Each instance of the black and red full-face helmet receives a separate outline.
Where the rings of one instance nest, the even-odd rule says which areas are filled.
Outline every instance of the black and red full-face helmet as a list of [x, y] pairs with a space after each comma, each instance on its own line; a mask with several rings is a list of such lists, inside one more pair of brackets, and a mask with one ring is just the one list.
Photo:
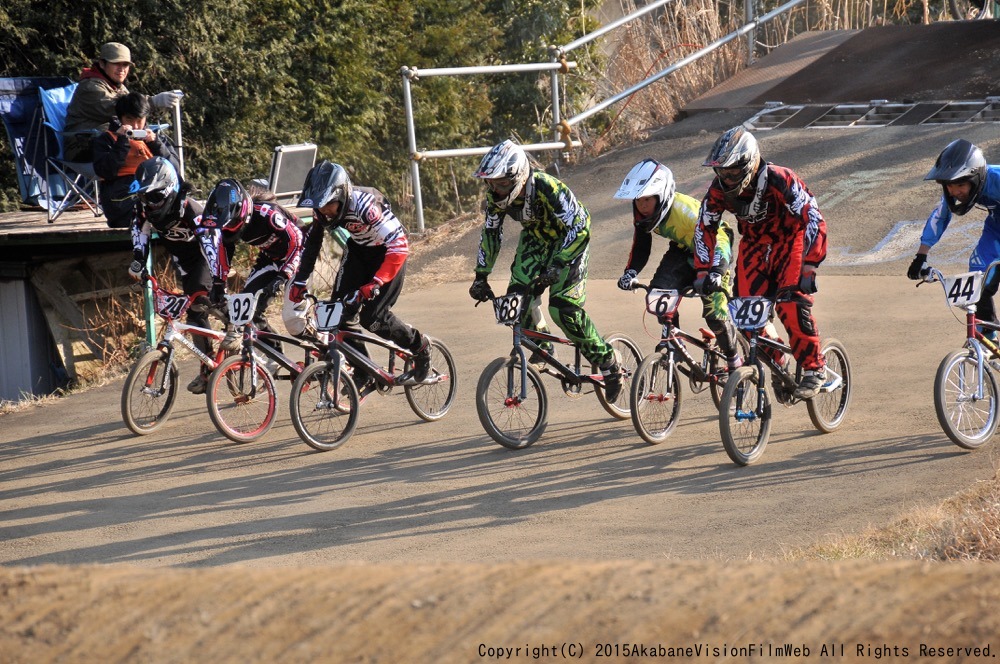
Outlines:
[[[934, 166], [925, 177], [925, 180], [933, 180], [942, 185], [943, 193], [946, 203], [953, 214], [963, 215], [974, 206], [984, 186], [986, 178], [987, 164], [981, 149], [963, 138], [952, 142], [939, 155]], [[948, 192], [946, 185], [968, 181], [971, 185], [971, 191], [967, 200], [959, 201]]]
[[202, 226], [208, 228], [216, 228], [222, 231], [222, 237], [225, 242], [232, 243], [238, 241], [253, 210], [253, 201], [249, 193], [243, 185], [235, 179], [227, 178], [218, 182], [208, 196], [202, 217]]

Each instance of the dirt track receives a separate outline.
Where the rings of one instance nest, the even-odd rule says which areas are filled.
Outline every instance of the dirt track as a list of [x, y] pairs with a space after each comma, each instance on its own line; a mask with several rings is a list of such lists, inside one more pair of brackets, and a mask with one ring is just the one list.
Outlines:
[[[966, 455], [946, 440], [934, 418], [930, 384], [939, 358], [960, 343], [962, 331], [931, 286], [917, 290], [902, 277], [936, 190], [921, 180], [939, 149], [960, 135], [979, 143], [995, 163], [1000, 141], [995, 124], [972, 127], [786, 131], [759, 135], [767, 158], [796, 168], [813, 189], [830, 224], [831, 254], [821, 273], [818, 315], [822, 333], [846, 342], [856, 369], [857, 392], [844, 430], [816, 436], [802, 407], [777, 412], [772, 442], [759, 466], [736, 469], [722, 451], [708, 396], [688, 396], [681, 425], [669, 442], [653, 448], [640, 441], [627, 422], [611, 421], [591, 394], [573, 402], [548, 384], [555, 409], [545, 438], [520, 454], [501, 449], [484, 435], [471, 405], [475, 379], [488, 360], [503, 353], [508, 336], [465, 296], [476, 237], [458, 232], [426, 242], [412, 262], [413, 284], [397, 308], [404, 318], [446, 340], [460, 363], [461, 396], [446, 420], [420, 425], [399, 396], [366, 402], [359, 432], [341, 451], [315, 455], [296, 438], [284, 410], [268, 440], [246, 447], [224, 442], [213, 431], [200, 400], [186, 394], [164, 432], [138, 440], [127, 433], [116, 412], [120, 382], [0, 420], [0, 584], [5, 620], [0, 625], [0, 662], [107, 661], [485, 661], [478, 644], [508, 647], [583, 643], [585, 660], [597, 660], [597, 643], [722, 647], [791, 643], [811, 649], [787, 659], [817, 659], [825, 642], [847, 651], [831, 659], [874, 659], [880, 646], [907, 648], [906, 661], [920, 660], [919, 643], [1000, 650], [996, 565], [835, 564], [782, 565], [782, 552], [833, 534], [854, 532], [940, 500], [996, 472], [997, 444]], [[638, 298], [626, 299], [614, 286], [630, 244], [626, 211], [611, 195], [630, 165], [650, 153], [673, 167], [682, 191], [697, 193], [708, 183], [700, 163], [718, 131], [743, 119], [720, 113], [666, 129], [644, 146], [621, 150], [565, 175], [595, 217], [590, 310], [601, 330], [623, 329], [648, 348]], [[931, 259], [945, 270], [962, 271], [982, 213], [957, 221]], [[728, 652], [687, 657], [762, 661], [772, 656]], [[950, 661], [985, 659], [959, 654]]]

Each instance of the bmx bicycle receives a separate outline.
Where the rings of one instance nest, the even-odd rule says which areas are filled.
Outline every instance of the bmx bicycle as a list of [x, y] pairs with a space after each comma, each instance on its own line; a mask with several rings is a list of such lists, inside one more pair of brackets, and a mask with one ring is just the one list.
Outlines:
[[[737, 329], [748, 335], [749, 349], [744, 365], [731, 374], [722, 393], [719, 406], [720, 432], [726, 452], [735, 465], [746, 466], [759, 460], [768, 444], [772, 415], [771, 397], [767, 390], [765, 367], [772, 372], [774, 400], [789, 407], [801, 401], [792, 395], [801, 378], [801, 368], [796, 366], [789, 346], [761, 333], [770, 323], [773, 306], [786, 298], [752, 297], [732, 298], [729, 306], [731, 317]], [[851, 365], [845, 346], [836, 339], [830, 338], [821, 345], [826, 364], [827, 379], [816, 396], [805, 401], [812, 424], [825, 434], [834, 431], [843, 423], [850, 401], [852, 385]]]
[[[646, 356], [639, 365], [632, 379], [630, 400], [632, 422], [637, 432], [643, 440], [654, 445], [662, 442], [674, 431], [681, 412], [683, 375], [692, 393], [700, 393], [708, 389], [717, 408], [720, 403], [722, 392], [729, 374], [727, 359], [721, 350], [712, 331], [704, 328], [699, 328], [700, 337], [688, 333], [675, 324], [674, 315], [684, 297], [697, 296], [691, 287], [682, 292], [674, 289], [658, 289], [642, 283], [635, 283], [632, 288], [645, 291], [646, 311], [654, 315], [661, 324], [660, 339], [654, 352]], [[750, 345], [742, 334], [736, 338], [742, 356], [746, 356]], [[693, 349], [700, 351], [700, 359], [692, 355]]]
[[[323, 346], [315, 340], [297, 338], [259, 329], [252, 321], [259, 293], [227, 295], [229, 324], [242, 329], [242, 341], [239, 351], [219, 364], [209, 378], [206, 394], [209, 416], [219, 432], [234, 442], [251, 442], [265, 435], [273, 425], [277, 410], [277, 393], [275, 380], [294, 380], [309, 365], [321, 356]], [[305, 355], [302, 361], [293, 360], [280, 350], [286, 344], [300, 348]]]
[[[547, 426], [548, 396], [541, 379], [542, 372], [559, 380], [563, 390], [570, 397], [580, 397], [585, 385], [593, 386], [597, 398], [608, 413], [618, 419], [629, 419], [629, 399], [631, 378], [641, 358], [637, 344], [624, 334], [614, 333], [606, 336], [605, 341], [612, 346], [623, 373], [621, 393], [613, 403], [607, 399], [604, 390], [604, 379], [598, 367], [592, 365], [589, 373], [584, 373], [582, 352], [572, 341], [552, 334], [523, 328], [521, 324], [521, 311], [535, 296], [517, 293], [511, 293], [492, 299], [498, 324], [512, 327], [513, 345], [509, 355], [495, 359], [484, 369], [478, 381], [476, 392], [477, 413], [484, 430], [499, 444], [510, 449], [523, 449], [537, 441]], [[573, 348], [573, 365], [566, 366], [540, 344], [547, 342]], [[528, 362], [525, 353], [526, 349], [544, 363], [541, 372]]]
[[981, 295], [986, 276], [1000, 261], [993, 261], [984, 273], [977, 271], [946, 277], [936, 268], [925, 266], [921, 272], [923, 279], [916, 284], [939, 282], [942, 286], [948, 306], [964, 310], [966, 317], [966, 341], [962, 348], [951, 352], [942, 360], [936, 373], [934, 384], [934, 399], [936, 415], [943, 430], [956, 445], [964, 449], [973, 450], [985, 444], [995, 433], [998, 423], [998, 389], [995, 375], [1000, 359], [1000, 349], [996, 341], [985, 335], [982, 330], [1000, 331], [1000, 324], [978, 319], [976, 315], [977, 303]]
[[[176, 403], [179, 373], [175, 359], [175, 351], [179, 345], [191, 352], [201, 364], [214, 371], [229, 354], [220, 346], [226, 332], [190, 325], [180, 321], [194, 300], [186, 294], [172, 292], [160, 287], [155, 277], [147, 275], [153, 294], [153, 308], [165, 324], [162, 338], [155, 347], [148, 350], [139, 357], [128, 373], [123, 386], [120, 403], [122, 417], [127, 427], [138, 436], [154, 432], [167, 421]], [[185, 335], [201, 337], [214, 341], [217, 349], [212, 357], [204, 353]], [[225, 322], [225, 315], [210, 308], [209, 313]]]
[[[400, 381], [402, 375], [413, 368], [414, 353], [390, 341], [348, 325], [344, 317], [353, 303], [350, 297], [316, 304], [316, 328], [325, 340], [321, 360], [305, 368], [293, 381], [291, 393], [290, 410], [293, 426], [303, 441], [316, 450], [327, 451], [338, 448], [348, 440], [356, 428], [360, 403], [372, 393], [389, 394], [397, 387], [401, 387], [413, 412], [424, 421], [436, 421], [445, 416], [454, 401], [458, 384], [456, 365], [450, 351], [442, 341], [429, 337], [431, 348], [431, 366], [428, 376], [420, 383]], [[389, 359], [383, 367], [353, 344], [375, 345], [387, 351]]]

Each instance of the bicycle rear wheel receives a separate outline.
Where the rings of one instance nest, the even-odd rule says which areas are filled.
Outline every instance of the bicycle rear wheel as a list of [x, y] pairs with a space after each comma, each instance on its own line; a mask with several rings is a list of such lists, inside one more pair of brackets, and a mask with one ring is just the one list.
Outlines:
[[976, 449], [988, 441], [996, 431], [998, 423], [997, 382], [992, 370], [987, 366], [983, 366], [983, 393], [981, 399], [977, 397], [979, 383], [977, 358], [972, 350], [965, 348], [951, 353], [944, 358], [937, 372], [934, 385], [934, 397], [936, 414], [942, 429], [955, 444], [965, 449]]
[[290, 414], [293, 425], [300, 438], [310, 446], [319, 451], [327, 451], [339, 448], [351, 437], [357, 426], [359, 407], [359, 395], [352, 379], [346, 372], [340, 371], [338, 385], [334, 386], [333, 366], [328, 362], [316, 362], [302, 371], [292, 384], [290, 402]]
[[274, 381], [262, 363], [252, 364], [239, 354], [222, 362], [211, 375], [206, 395], [210, 418], [220, 432], [234, 442], [251, 442], [266, 434], [274, 423], [276, 412], [277, 397]]
[[[431, 369], [427, 380], [421, 384], [404, 386], [405, 397], [414, 413], [426, 421], [435, 421], [441, 419], [449, 410], [454, 400], [457, 390], [457, 371], [452, 355], [442, 341], [431, 338]], [[407, 361], [406, 371], [410, 370], [410, 361]]]
[[661, 443], [671, 434], [677, 423], [681, 409], [682, 395], [680, 376], [676, 366], [670, 367], [667, 353], [655, 353], [644, 358], [632, 378], [630, 400], [632, 422], [637, 432], [643, 440], [652, 445]]
[[844, 345], [836, 339], [828, 339], [823, 348], [823, 352], [827, 368], [839, 374], [843, 380], [837, 389], [827, 392], [822, 391], [806, 402], [810, 418], [816, 428], [825, 433], [833, 432], [842, 424], [850, 401], [852, 389], [852, 372], [850, 362]]
[[[622, 389], [615, 401], [611, 402], [607, 399], [603, 388], [596, 389], [595, 392], [601, 404], [608, 413], [618, 419], [628, 419], [631, 413], [630, 402], [632, 380], [638, 366], [642, 359], [642, 355], [638, 346], [633, 340], [623, 333], [613, 333], [606, 336], [605, 340], [613, 349], [615, 353], [615, 359], [619, 362], [622, 372]], [[600, 369], [595, 366], [591, 368], [594, 373], [599, 373]]]
[[538, 372], [529, 365], [527, 371], [526, 398], [521, 399], [522, 377], [520, 360], [508, 357], [494, 359], [483, 371], [477, 384], [476, 397], [477, 414], [484, 429], [497, 443], [510, 449], [523, 449], [537, 441], [547, 427], [547, 395]]
[[137, 360], [125, 380], [121, 396], [121, 411], [122, 417], [128, 428], [137, 435], [145, 435], [153, 432], [166, 422], [176, 402], [178, 381], [178, 371], [174, 363], [167, 372], [167, 353], [159, 349], [153, 349], [148, 351]]
[[722, 395], [719, 410], [720, 432], [726, 452], [732, 461], [738, 465], [745, 466], [753, 463], [761, 457], [768, 443], [771, 420], [771, 411], [770, 398], [766, 389], [760, 389], [759, 382], [763, 375], [763, 370], [753, 366], [745, 366], [738, 369], [730, 375]]

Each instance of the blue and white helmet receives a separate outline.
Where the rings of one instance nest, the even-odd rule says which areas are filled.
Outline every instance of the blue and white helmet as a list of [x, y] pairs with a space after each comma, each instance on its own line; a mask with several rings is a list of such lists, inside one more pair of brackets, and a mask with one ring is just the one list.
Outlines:
[[522, 147], [508, 139], [495, 146], [485, 155], [478, 168], [474, 173], [474, 177], [484, 180], [493, 196], [493, 201], [502, 209], [506, 209], [521, 193], [528, 179], [531, 170], [528, 158]]
[[[670, 169], [653, 159], [645, 159], [634, 166], [627, 175], [615, 195], [615, 199], [631, 199], [633, 203], [633, 214], [635, 227], [644, 232], [650, 232], [659, 225], [669, 213], [676, 193], [676, 184]], [[640, 218], [634, 199], [656, 195], [659, 202], [651, 215]]]

